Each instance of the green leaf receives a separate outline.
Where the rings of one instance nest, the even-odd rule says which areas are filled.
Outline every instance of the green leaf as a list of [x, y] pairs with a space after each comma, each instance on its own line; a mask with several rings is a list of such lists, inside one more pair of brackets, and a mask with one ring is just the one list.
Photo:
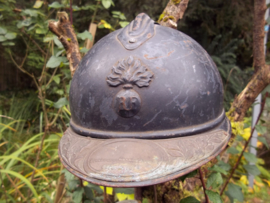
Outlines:
[[30, 26], [33, 22], [31, 18], [28, 18], [22, 21], [19, 21], [17, 24], [17, 26], [19, 29], [25, 26], [26, 27]]
[[5, 37], [0, 35], [0, 42], [3, 42], [7, 40]]
[[50, 7], [48, 8], [56, 8], [56, 9], [64, 7], [61, 3], [60, 5], [59, 2], [54, 2], [48, 6]]
[[82, 53], [86, 53], [90, 50], [84, 47], [80, 49], [80, 52]]
[[61, 97], [58, 101], [54, 103], [54, 107], [58, 109], [64, 106], [69, 104], [68, 100], [64, 97], [62, 99]]
[[85, 30], [83, 33], [81, 33], [77, 34], [77, 37], [82, 39], [83, 40], [87, 39], [92, 40], [92, 34]]
[[221, 173], [225, 175], [227, 175], [226, 169], [225, 171], [223, 168], [222, 168], [216, 165], [215, 165], [210, 168], [209, 169], [209, 170], [214, 171]]
[[0, 28], [0, 34], [6, 34], [7, 32], [7, 30], [5, 28], [1, 27]]
[[102, 4], [104, 7], [104, 8], [108, 9], [112, 4], [113, 3], [112, 0], [102, 0]]
[[217, 166], [221, 168], [226, 171], [229, 171], [231, 168], [230, 164], [224, 162], [220, 160], [219, 161], [217, 164]]
[[14, 39], [14, 37], [15, 39], [17, 34], [13, 32], [11, 33], [12, 32], [8, 32], [7, 34], [6, 32], [5, 38], [9, 39], [10, 40]]
[[134, 188], [114, 188], [115, 193], [119, 193], [130, 194], [134, 194]]
[[263, 135], [264, 134], [267, 132], [267, 127], [260, 125], [256, 125], [255, 128], [257, 132]]
[[244, 152], [244, 156], [247, 161], [252, 163], [256, 163], [258, 160], [258, 158], [253, 154], [248, 152]]
[[267, 142], [265, 137], [258, 137], [258, 140], [264, 144], [267, 148], [268, 150], [269, 148], [269, 146]]
[[85, 188], [84, 186], [84, 189], [85, 195], [87, 199], [92, 200], [94, 199], [94, 194], [92, 188], [86, 186]]
[[68, 62], [67, 61], [66, 57], [61, 57], [51, 56], [46, 65], [46, 67], [51, 68], [55, 68], [59, 66], [60, 66], [61, 62], [62, 63]]
[[37, 28], [36, 31], [37, 34], [46, 34], [48, 30], [47, 29]]
[[56, 75], [52, 78], [55, 82], [55, 83], [59, 84], [60, 82], [60, 77], [57, 75]]
[[12, 42], [3, 42], [2, 45], [5, 46], [14, 46], [16, 44]]
[[59, 48], [63, 48], [63, 46], [61, 42], [59, 41], [58, 37], [54, 35], [53, 38], [54, 42], [57, 46]]
[[208, 177], [207, 182], [207, 188], [211, 187], [211, 185], [213, 189], [214, 189], [220, 186], [223, 182], [223, 181], [222, 177], [220, 173], [213, 173]]
[[244, 200], [244, 198], [241, 187], [239, 187], [239, 186], [232, 183], [229, 183], [228, 185], [228, 189], [225, 193], [230, 199], [232, 203], [233, 203], [233, 200], [236, 199], [241, 202], [245, 201]]
[[83, 192], [84, 194], [84, 190], [81, 186], [80, 188], [78, 188], [74, 191], [72, 195], [72, 200], [73, 198], [74, 203], [81, 203], [82, 202]]
[[236, 148], [232, 147], [230, 147], [227, 151], [228, 153], [233, 154], [238, 154], [239, 152]]
[[90, 183], [88, 183], [87, 187], [90, 187], [91, 188], [99, 194], [102, 194], [103, 192], [103, 190], [98, 186], [94, 184]]
[[129, 23], [128, 21], [120, 21], [119, 23], [122, 28], [127, 26]]
[[48, 41], [54, 40], [54, 35], [48, 34], [50, 35], [46, 35], [43, 39], [43, 42], [50, 42]]
[[74, 180], [70, 180], [66, 183], [68, 183], [68, 186], [69, 190], [73, 191], [74, 190], [78, 187], [80, 183], [78, 179], [72, 179]]
[[260, 174], [260, 170], [258, 169], [256, 165], [247, 165], [249, 164], [243, 166], [248, 173], [253, 175], [256, 176]]
[[188, 197], [187, 197], [181, 200], [180, 203], [200, 203], [200, 201], [198, 201], [195, 197], [191, 196], [190, 196]]
[[31, 9], [26, 9], [22, 11], [22, 14], [31, 16], [32, 17], [37, 17], [39, 12], [35, 10]]
[[68, 171], [67, 169], [63, 169], [62, 172], [63, 173], [64, 173], [66, 181], [68, 182], [74, 179], [75, 176]]
[[210, 201], [214, 203], [222, 203], [222, 200], [220, 196], [217, 192], [214, 192], [210, 190], [207, 190], [205, 191], [207, 195], [208, 196]]
[[39, 9], [37, 8], [39, 8], [43, 5], [43, 1], [39, 0], [37, 0], [34, 5], [33, 8]]

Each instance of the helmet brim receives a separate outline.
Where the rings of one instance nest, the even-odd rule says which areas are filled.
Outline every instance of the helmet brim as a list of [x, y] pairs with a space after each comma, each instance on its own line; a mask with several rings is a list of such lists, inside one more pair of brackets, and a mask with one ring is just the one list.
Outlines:
[[131, 138], [101, 139], [88, 137], [77, 134], [69, 127], [64, 134], [59, 145], [59, 154], [61, 161], [66, 169], [83, 180], [99, 185], [114, 187], [138, 187], [156, 184], [168, 181], [184, 175], [198, 168], [217, 156], [220, 152], [224, 150], [230, 138], [231, 132], [231, 128], [229, 120], [225, 117], [221, 124], [209, 131], [199, 134], [174, 138], [162, 139], [137, 139]]

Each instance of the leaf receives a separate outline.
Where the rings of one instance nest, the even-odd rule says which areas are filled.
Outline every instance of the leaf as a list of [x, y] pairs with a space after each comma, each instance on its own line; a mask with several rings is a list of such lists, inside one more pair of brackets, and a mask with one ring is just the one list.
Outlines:
[[46, 65], [46, 67], [50, 68], [54, 68], [58, 67], [61, 63], [65, 63], [67, 61], [66, 57], [61, 57], [51, 56], [51, 57], [48, 61]]
[[52, 78], [55, 82], [55, 83], [59, 84], [60, 82], [60, 77], [57, 75], [56, 75]]
[[62, 172], [63, 173], [64, 173], [66, 181], [69, 182], [69, 181], [74, 179], [74, 175], [70, 173], [67, 169], [63, 169]]
[[37, 8], [39, 8], [43, 5], [43, 1], [39, 0], [37, 0], [34, 5], [33, 8], [39, 9]]
[[208, 177], [207, 182], [207, 188], [211, 187], [211, 185], [213, 189], [214, 189], [220, 186], [223, 182], [223, 181], [222, 177], [220, 173], [213, 173]]
[[54, 107], [58, 109], [64, 106], [69, 104], [68, 100], [64, 97], [62, 99], [61, 97], [58, 101], [54, 103]]
[[0, 35], [0, 42], [3, 42], [7, 40], [5, 37]]
[[200, 201], [198, 201], [195, 197], [191, 196], [190, 196], [188, 197], [187, 197], [181, 200], [180, 203], [200, 203]]
[[6, 34], [7, 32], [7, 30], [5, 28], [1, 27], [0, 28], [0, 34]]
[[82, 53], [86, 53], [90, 50], [84, 47], [80, 49], [80, 52]]
[[230, 147], [227, 151], [228, 153], [233, 154], [238, 154], [239, 152], [236, 148], [232, 147]]
[[17, 34], [13, 32], [11, 33], [12, 32], [8, 32], [7, 34], [6, 32], [5, 38], [9, 39], [10, 40], [14, 39], [14, 37], [15, 39]]
[[210, 168], [208, 169], [214, 171], [221, 173], [225, 175], [227, 175], [226, 169], [225, 171], [223, 168], [222, 168], [216, 165], [215, 165]]
[[81, 186], [80, 188], [78, 188], [74, 191], [72, 195], [72, 200], [73, 198], [74, 203], [81, 203], [82, 201], [83, 194], [84, 190]]
[[231, 168], [230, 164], [224, 162], [220, 160], [219, 161], [217, 164], [217, 166], [226, 171], [229, 171]]
[[6, 173], [14, 176], [19, 179], [26, 184], [33, 193], [36, 198], [36, 199], [39, 203], [40, 201], [38, 197], [38, 195], [34, 187], [31, 183], [30, 181], [20, 174], [16, 172], [8, 170], [1, 169], [0, 172], [2, 173]]
[[264, 144], [267, 148], [268, 150], [269, 148], [269, 146], [267, 142], [265, 137], [258, 137], [258, 140]]
[[99, 194], [102, 194], [103, 192], [103, 190], [98, 186], [91, 183], [87, 183], [89, 184], [86, 186], [91, 188]]
[[48, 30], [47, 29], [37, 28], [36, 31], [37, 34], [46, 34]]
[[78, 181], [80, 180], [74, 179], [72, 180], [67, 181], [69, 190], [73, 191], [74, 190], [78, 187], [80, 182]]
[[256, 165], [250, 165], [248, 164], [243, 166], [249, 174], [256, 176], [260, 174], [260, 170], [258, 169]]
[[22, 11], [24, 12], [23, 13], [24, 15], [28, 15], [32, 17], [37, 17], [39, 13], [38, 11], [31, 9], [26, 9]]
[[205, 191], [207, 195], [209, 198], [209, 200], [213, 202], [214, 203], [222, 203], [222, 200], [220, 196], [217, 192], [214, 192], [210, 190], [207, 190]]
[[114, 192], [117, 193], [132, 194], [134, 194], [134, 188], [114, 188]]
[[83, 40], [87, 39], [92, 40], [92, 34], [85, 30], [83, 33], [81, 33], [77, 34], [77, 37], [82, 39]]
[[93, 190], [89, 187], [85, 186], [87, 187], [84, 187], [85, 196], [90, 200], [93, 200], [94, 199], [94, 195]]
[[16, 44], [12, 42], [3, 42], [2, 45], [5, 46], [14, 46]]
[[245, 201], [244, 200], [244, 198], [241, 187], [236, 185], [232, 183], [229, 183], [228, 185], [228, 189], [225, 193], [230, 199], [232, 203], [233, 203], [233, 200], [236, 199], [241, 202]]
[[54, 2], [48, 6], [50, 7], [48, 8], [56, 8], [56, 9], [64, 7], [61, 3], [60, 5], [59, 2]]
[[256, 125], [255, 128], [257, 132], [263, 135], [264, 134], [267, 132], [267, 128], [264, 126], [260, 125]]
[[54, 35], [53, 38], [54, 42], [57, 46], [59, 48], [63, 48], [63, 46], [61, 42], [59, 41], [58, 37]]
[[122, 28], [126, 27], [129, 23], [128, 21], [120, 21], [119, 23]]
[[20, 20], [17, 24], [17, 26], [19, 29], [25, 26], [26, 27], [30, 26], [33, 22], [31, 18], [26, 18], [25, 20], [21, 21]]
[[258, 159], [254, 154], [248, 152], [244, 152], [244, 156], [247, 161], [251, 163], [255, 163], [259, 160]]
[[102, 0], [102, 5], [105, 6], [103, 7], [107, 9], [112, 5], [112, 1], [110, 0]]
[[54, 35], [48, 34], [50, 35], [46, 35], [43, 39], [43, 42], [48, 42], [54, 39]]

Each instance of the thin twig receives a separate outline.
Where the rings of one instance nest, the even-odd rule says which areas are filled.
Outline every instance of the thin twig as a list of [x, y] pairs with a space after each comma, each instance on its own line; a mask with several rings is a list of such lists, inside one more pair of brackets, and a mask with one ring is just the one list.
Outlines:
[[247, 140], [245, 145], [239, 156], [237, 161], [233, 168], [233, 169], [230, 174], [224, 185], [221, 190], [220, 195], [221, 197], [228, 184], [230, 180], [238, 166], [245, 151], [248, 146], [249, 143], [251, 139], [256, 126], [259, 120], [264, 108], [266, 99], [268, 96], [268, 92], [267, 92], [264, 99], [261, 104], [261, 109], [255, 124], [251, 131], [251, 133], [249, 139]]
[[52, 81], [55, 74], [58, 69], [58, 68], [57, 66], [54, 70], [53, 75], [52, 73], [51, 77], [45, 87], [46, 90], [47, 87]]
[[23, 70], [23, 66], [26, 60], [28, 52], [28, 48], [26, 51], [26, 54], [21, 64], [22, 65], [18, 65], [14, 58], [13, 57], [10, 51], [9, 54], [12, 61], [18, 69], [22, 71], [22, 72], [26, 74], [32, 78], [33, 77], [29, 72], [24, 69]]
[[202, 184], [204, 192], [206, 203], [209, 203], [209, 199], [206, 193], [206, 186], [204, 180], [203, 174], [200, 166], [199, 171], [200, 177]]
[[106, 186], [104, 186], [104, 195], [103, 193], [104, 197], [104, 203], [107, 203], [107, 195]]
[[70, 23], [73, 24], [73, 13], [72, 4], [72, 0], [70, 0]]
[[24, 30], [21, 31], [33, 42], [42, 54], [46, 55], [46, 54], [43, 50], [33, 38], [32, 40], [32, 37], [27, 34]]
[[154, 185], [154, 203], [157, 203], [157, 192], [156, 185]]
[[[14, 188], [15, 188], [16, 192], [20, 195], [23, 200], [26, 201], [27, 200], [17, 187], [13, 180], [12, 179], [7, 173], [6, 175]], [[0, 166], [1, 169], [4, 169], [2, 168], [4, 167]]]
[[226, 91], [229, 80], [230, 77], [234, 69], [235, 71], [236, 67], [233, 67], [230, 71], [228, 76], [227, 79], [226, 84], [224, 90], [224, 94]]
[[61, 108], [60, 108], [54, 118], [48, 125], [51, 126], [54, 124], [59, 116], [59, 115], [61, 112]]

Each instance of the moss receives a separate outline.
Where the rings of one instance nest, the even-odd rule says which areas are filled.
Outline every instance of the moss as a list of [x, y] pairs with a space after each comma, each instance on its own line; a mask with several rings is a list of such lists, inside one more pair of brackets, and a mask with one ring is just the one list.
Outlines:
[[176, 20], [174, 16], [166, 16], [165, 19], [164, 17], [162, 21], [165, 22], [167, 22], [169, 19], [174, 21], [175, 23], [176, 21]]
[[180, 0], [173, 0], [171, 1], [175, 4], [178, 4], [182, 1]]

